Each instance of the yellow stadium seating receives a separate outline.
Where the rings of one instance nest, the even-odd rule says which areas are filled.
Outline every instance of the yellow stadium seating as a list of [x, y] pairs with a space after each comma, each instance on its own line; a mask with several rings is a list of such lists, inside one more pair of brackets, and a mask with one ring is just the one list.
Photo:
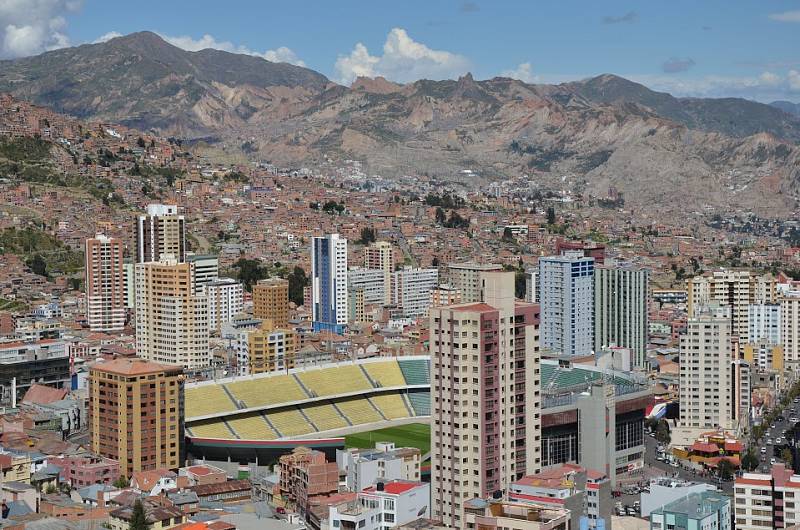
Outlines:
[[318, 396], [324, 396], [350, 392], [354, 392], [360, 390], [368, 390], [373, 388], [358, 366], [354, 365], [347, 365], [338, 367], [322, 369], [311, 369], [307, 371], [303, 371], [296, 373], [306, 388], [314, 392]]
[[304, 399], [308, 397], [294, 378], [288, 374], [247, 380], [242, 380], [225, 384], [231, 394], [245, 403], [245, 408], [249, 408], [264, 405], [275, 404]]
[[186, 417], [193, 417], [216, 413], [229, 412], [237, 409], [236, 405], [225, 392], [221, 385], [201, 385], [203, 386], [187, 387], [185, 390], [185, 413]]
[[228, 424], [231, 426], [241, 439], [252, 440], [271, 440], [277, 438], [277, 435], [260, 414], [250, 414], [227, 419]]
[[392, 361], [369, 363], [364, 363], [363, 366], [372, 380], [376, 382], [381, 387], [404, 386], [406, 383], [397, 361], [391, 360]]
[[209, 420], [206, 422], [196, 423], [191, 426], [192, 435], [197, 437], [210, 438], [231, 439], [235, 439], [235, 437], [225, 425], [222, 419], [216, 420]]
[[271, 412], [266, 415], [269, 420], [281, 434], [284, 437], [306, 434], [314, 432], [313, 428], [296, 408], [292, 408], [277, 412]]
[[400, 394], [394, 393], [390, 394], [386, 394], [373, 396], [369, 398], [372, 402], [383, 414], [388, 419], [394, 419], [411, 417], [411, 415], [406, 407]]
[[321, 431], [347, 427], [348, 425], [346, 421], [332, 405], [324, 403], [313, 405], [306, 405], [302, 407], [302, 410], [315, 426]]
[[378, 413], [369, 403], [366, 398], [357, 398], [336, 402], [337, 406], [350, 421], [354, 425], [367, 423], [378, 422], [382, 420], [381, 416]]

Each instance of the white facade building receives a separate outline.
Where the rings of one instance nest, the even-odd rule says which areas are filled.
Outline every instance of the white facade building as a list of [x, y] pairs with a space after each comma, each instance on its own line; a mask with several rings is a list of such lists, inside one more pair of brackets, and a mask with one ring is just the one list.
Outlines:
[[231, 278], [220, 278], [208, 283], [203, 286], [205, 294], [208, 301], [208, 316], [209, 326], [212, 331], [219, 331], [222, 324], [229, 322], [233, 319], [233, 317], [243, 311], [243, 294], [244, 292], [242, 284]]
[[430, 484], [421, 482], [403, 481], [399, 480], [385, 483], [379, 483], [360, 492], [356, 501], [332, 506], [329, 509], [329, 515], [328, 528], [336, 529], [371, 530], [385, 530], [408, 523], [417, 519], [428, 518], [430, 513]]
[[749, 322], [748, 343], [752, 344], [757, 342], [764, 341], [769, 344], [778, 345], [781, 341], [781, 308], [780, 304], [750, 304], [748, 307], [748, 318]]
[[539, 274], [541, 321], [541, 339], [542, 347], [566, 355], [590, 355], [594, 348], [594, 325], [593, 321], [594, 291], [594, 258], [584, 257], [582, 252], [567, 252], [562, 256], [544, 257], [539, 259]]
[[648, 270], [624, 265], [616, 266], [595, 267], [594, 274], [594, 349], [596, 353], [602, 349], [613, 345], [630, 349], [633, 353], [635, 367], [643, 367], [645, 363], [648, 335], [648, 299], [650, 274]]
[[438, 283], [438, 269], [434, 268], [428, 269], [420, 269], [405, 267], [399, 271], [394, 272], [392, 276], [392, 303], [400, 307], [405, 318], [412, 318], [426, 315], [431, 304], [431, 293]]
[[347, 240], [336, 234], [332, 234], [322, 237], [314, 237], [312, 241], [312, 275], [311, 280], [312, 302], [312, 315], [313, 327], [315, 331], [328, 330], [339, 333], [343, 332], [348, 320], [348, 265]]
[[365, 305], [383, 305], [386, 298], [385, 288], [386, 288], [385, 276], [385, 271], [378, 269], [352, 268], [348, 272], [348, 292], [353, 293], [353, 292], [362, 291]]

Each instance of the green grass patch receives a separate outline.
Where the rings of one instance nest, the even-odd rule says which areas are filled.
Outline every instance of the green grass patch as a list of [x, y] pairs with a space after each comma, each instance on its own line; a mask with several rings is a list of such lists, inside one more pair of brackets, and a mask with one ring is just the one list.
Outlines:
[[363, 448], [373, 448], [376, 442], [386, 441], [395, 443], [397, 447], [416, 447], [420, 449], [423, 455], [430, 450], [430, 424], [414, 423], [395, 427], [392, 427], [348, 435], [344, 438], [346, 447]]

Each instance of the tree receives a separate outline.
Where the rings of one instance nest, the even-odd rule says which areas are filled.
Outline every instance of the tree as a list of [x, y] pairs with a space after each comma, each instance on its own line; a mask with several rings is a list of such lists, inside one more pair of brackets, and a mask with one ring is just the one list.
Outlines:
[[137, 499], [134, 504], [131, 519], [129, 525], [129, 530], [146, 530], [148, 529], [144, 507], [141, 501], [141, 499]]
[[791, 449], [787, 447], [784, 447], [781, 452], [781, 459], [789, 469], [793, 469], [793, 455]]
[[361, 229], [360, 238], [358, 241], [358, 243], [365, 245], [376, 241], [376, 229], [369, 227], [365, 227]]
[[747, 471], [753, 471], [758, 467], [759, 461], [757, 457], [751, 447], [745, 454], [742, 458], [741, 464], [743, 469]]
[[435, 211], [435, 219], [437, 224], [445, 224], [446, 220], [446, 215], [442, 207], [437, 207]]
[[288, 277], [289, 285], [288, 292], [289, 290], [289, 299], [298, 306], [304, 305], [304, 287], [306, 287], [309, 282], [304, 269], [296, 265]]
[[548, 207], [547, 210], [547, 225], [551, 225], [555, 224], [556, 220], [556, 217], [555, 212], [553, 207]]
[[246, 290], [250, 291], [252, 290], [252, 286], [260, 280], [266, 278], [267, 274], [266, 269], [262, 266], [260, 261], [246, 258], [241, 258], [233, 264], [233, 268], [238, 269], [237, 277], [243, 284]]
[[127, 478], [123, 475], [121, 475], [113, 482], [113, 486], [114, 486], [121, 489], [121, 488], [125, 488], [129, 486], [129, 482]]
[[720, 479], [724, 481], [728, 481], [732, 479], [734, 471], [734, 467], [732, 463], [726, 458], [722, 458], [719, 462], [717, 468], [717, 473]]
[[143, 138], [139, 136], [136, 142], [138, 147], [140, 148], [144, 148], [145, 146], [145, 142]]
[[509, 242], [513, 241], [513, 233], [510, 227], [505, 227], [503, 231], [502, 240], [506, 242]]
[[43, 257], [39, 254], [37, 254], [27, 260], [26, 264], [34, 274], [41, 276], [47, 276], [47, 264]]
[[666, 445], [670, 443], [671, 439], [670, 430], [667, 421], [662, 419], [656, 426], [656, 438], [659, 443]]

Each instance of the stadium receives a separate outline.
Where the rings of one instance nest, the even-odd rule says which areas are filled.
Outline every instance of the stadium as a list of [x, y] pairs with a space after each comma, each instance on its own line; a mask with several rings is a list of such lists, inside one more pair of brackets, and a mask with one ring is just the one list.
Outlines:
[[336, 449], [344, 447], [344, 435], [411, 423], [430, 423], [430, 385], [429, 356], [410, 356], [399, 358], [377, 358], [314, 366], [286, 371], [187, 384], [185, 388], [185, 426], [188, 453], [195, 458], [269, 463], [300, 444], [322, 450], [332, 456]]
[[[427, 355], [395, 358], [376, 358], [325, 364], [282, 372], [239, 377], [187, 384], [185, 388], [185, 426], [188, 453], [193, 457], [244, 462], [270, 463], [300, 444], [324, 451], [332, 458], [336, 449], [345, 447], [345, 436], [396, 427], [399, 433], [406, 424], [431, 424], [430, 359]], [[653, 405], [652, 395], [646, 384], [625, 373], [605, 371], [592, 366], [562, 360], [541, 361], [543, 464], [548, 465], [570, 461], [582, 462], [590, 457], [586, 452], [593, 444], [581, 443], [580, 404], [592, 387], [603, 380], [613, 384], [615, 399], [616, 453], [621, 474], [642, 466], [644, 453], [643, 426], [646, 409]]]

